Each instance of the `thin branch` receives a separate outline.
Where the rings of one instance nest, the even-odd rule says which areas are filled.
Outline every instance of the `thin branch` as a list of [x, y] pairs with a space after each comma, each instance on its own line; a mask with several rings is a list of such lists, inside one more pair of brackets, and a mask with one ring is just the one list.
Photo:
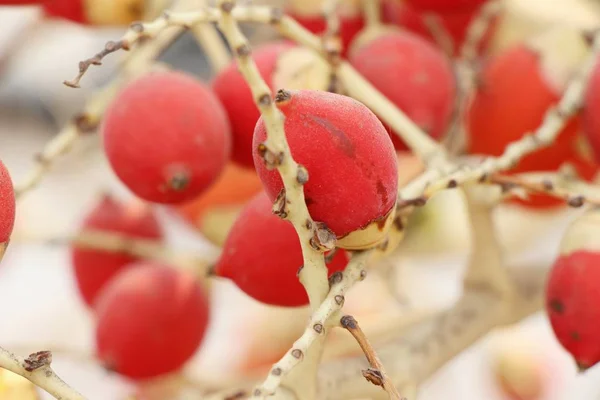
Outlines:
[[444, 142], [446, 147], [451, 155], [456, 155], [462, 153], [466, 144], [467, 137], [464, 122], [464, 115], [472, 95], [475, 86], [476, 66], [479, 56], [478, 51], [492, 21], [502, 9], [502, 4], [500, 0], [488, 0], [479, 10], [477, 15], [470, 23], [455, 66], [458, 86], [458, 91], [455, 102], [455, 108], [453, 120], [446, 135]]
[[331, 67], [330, 76], [330, 86], [329, 91], [336, 93], [343, 93], [343, 88], [337, 74], [337, 68], [341, 60], [341, 56], [343, 49], [343, 45], [341, 37], [341, 25], [339, 13], [338, 11], [340, 0], [325, 0], [323, 4], [323, 12], [326, 22], [326, 29], [322, 36], [322, 41], [323, 51]]
[[600, 206], [600, 187], [596, 185], [587, 185], [580, 182], [578, 190], [569, 189], [564, 183], [557, 179], [551, 179], [547, 178], [539, 179], [534, 179], [521, 176], [495, 174], [488, 180], [491, 183], [500, 185], [503, 191], [510, 191], [514, 189], [523, 189], [528, 192], [544, 194], [563, 200], [571, 207], [577, 208], [582, 206], [587, 203], [593, 205]]
[[[518, 297], [501, 297], [491, 291], [468, 289], [453, 307], [412, 328], [408, 332], [377, 348], [378, 354], [394, 384], [407, 396], [408, 400], [415, 400], [415, 396], [409, 393], [456, 356], [495, 328], [515, 323], [541, 309], [543, 284], [546, 268], [520, 268], [511, 270], [511, 279], [518, 283]], [[345, 400], [349, 398], [366, 398], [379, 399], [383, 397], [379, 389], [367, 383], [359, 372], [364, 364], [363, 357], [352, 357], [323, 363], [319, 371], [319, 398], [326, 398], [330, 400]]]
[[[206, 256], [195, 253], [179, 250], [167, 247], [157, 241], [145, 239], [136, 238], [126, 235], [98, 230], [85, 230], [72, 237], [66, 239], [65, 242], [69, 242], [78, 247], [95, 250], [127, 254], [136, 257], [159, 261], [172, 266], [179, 267], [193, 271], [198, 276], [205, 277], [211, 273], [210, 268], [212, 263]], [[53, 239], [53, 243], [58, 242]]]
[[569, 84], [558, 104], [548, 111], [541, 125], [532, 133], [524, 135], [521, 139], [509, 144], [502, 155], [498, 157], [488, 157], [480, 164], [476, 166], [461, 166], [453, 171], [449, 168], [440, 168], [436, 170], [430, 170], [420, 177], [416, 179], [400, 191], [401, 199], [421, 198], [426, 199], [430, 197], [438, 191], [471, 182], [486, 182], [494, 173], [511, 169], [525, 156], [537, 150], [551, 145], [570, 118], [580, 110], [582, 106], [583, 96], [589, 77], [600, 52], [600, 30], [594, 36], [591, 52], [576, 75]]
[[357, 322], [355, 318], [349, 315], [345, 315], [340, 321], [341, 326], [347, 330], [355, 339], [363, 351], [369, 363], [370, 368], [362, 371], [364, 377], [371, 383], [377, 386], [381, 386], [387, 392], [390, 399], [400, 400], [402, 398], [400, 394], [385, 372], [384, 367], [371, 344]]
[[453, 39], [448, 32], [443, 23], [443, 21], [439, 15], [435, 13], [428, 12], [423, 14], [422, 19], [425, 26], [443, 52], [448, 58], [452, 59], [455, 49], [455, 44]]
[[[365, 104], [383, 119], [402, 139], [415, 154], [429, 164], [436, 165], [447, 165], [444, 148], [425, 133], [409, 118], [354, 69], [350, 64], [342, 60], [337, 71], [341, 81], [348, 83], [344, 87], [348, 90], [348, 94]], [[230, 13], [232, 20], [268, 24], [273, 24], [283, 36], [296, 41], [313, 50], [326, 59], [320, 37], [313, 34], [293, 19], [285, 15], [278, 9], [266, 6], [236, 6]], [[152, 38], [168, 27], [177, 26], [190, 27], [196, 24], [210, 22], [218, 22], [221, 14], [220, 10], [213, 8], [207, 8], [191, 12], [167, 12], [161, 17], [152, 22], [133, 24], [118, 42], [113, 42], [109, 47], [114, 47], [114, 43], [118, 43], [118, 47], [128, 49], [143, 38]], [[86, 73], [87, 68], [81, 72]]]
[[47, 351], [43, 351], [31, 354], [26, 358], [19, 357], [0, 346], [0, 367], [22, 376], [47, 392], [59, 400], [86, 400], [83, 396], [63, 381], [51, 368], [52, 356], [51, 352]]
[[362, 8], [364, 16], [365, 22], [365, 29], [380, 26], [382, 22], [381, 19], [381, 0], [362, 0]]
[[[332, 320], [339, 312], [343, 306], [346, 292], [356, 283], [366, 277], [366, 266], [373, 251], [364, 251], [353, 256], [343, 273], [335, 273], [330, 278], [331, 288], [326, 298], [312, 315], [309, 324], [300, 338], [294, 342], [290, 351], [271, 368], [268, 378], [253, 393], [253, 398], [264, 398], [264, 393], [273, 393], [281, 383], [283, 373], [290, 370], [301, 361], [313, 345], [322, 346]], [[307, 387], [302, 387], [304, 391], [310, 392]], [[339, 319], [335, 322], [340, 324]]]
[[184, 31], [180, 29], [167, 34], [155, 41], [149, 42], [132, 52], [128, 59], [124, 63], [120, 76], [107, 86], [96, 93], [89, 99], [81, 112], [72, 118], [70, 122], [54, 137], [47, 143], [42, 151], [34, 159], [35, 165], [22, 181], [15, 185], [15, 194], [18, 200], [25, 194], [36, 187], [51, 168], [56, 160], [68, 152], [82, 135], [95, 131], [99, 124], [105, 109], [125, 82], [147, 71], [153, 60]]

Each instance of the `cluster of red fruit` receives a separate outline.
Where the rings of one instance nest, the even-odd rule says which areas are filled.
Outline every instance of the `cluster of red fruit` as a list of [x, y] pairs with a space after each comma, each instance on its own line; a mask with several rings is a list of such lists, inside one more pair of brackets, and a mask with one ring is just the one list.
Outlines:
[[[240, 176], [255, 176], [260, 185], [244, 186], [244, 182], [230, 181], [244, 189], [230, 191], [234, 199], [222, 193], [213, 196], [219, 204], [248, 202], [236, 216], [215, 269], [215, 275], [233, 280], [247, 295], [267, 304], [292, 307], [306, 305], [308, 298], [296, 275], [303, 262], [299, 240], [292, 225], [272, 213], [272, 205], [284, 187], [278, 172], [267, 167], [260, 149], [268, 134], [251, 93], [235, 63], [216, 75], [210, 86], [180, 72], [152, 72], [126, 85], [107, 109], [101, 128], [104, 149], [114, 173], [137, 197], [151, 203], [172, 205], [189, 211], [197, 203], [206, 211], [206, 196], [219, 185], [232, 169], [247, 171]], [[308, 180], [303, 181], [306, 204], [313, 219], [327, 226], [336, 236], [339, 249], [328, 263], [329, 273], [342, 270], [348, 262], [347, 250], [370, 248], [384, 241], [397, 197], [398, 176], [397, 151], [406, 151], [408, 147], [363, 104], [345, 95], [328, 92], [330, 67], [300, 46], [284, 41], [264, 44], [251, 54], [285, 118], [285, 133], [294, 159], [308, 170]], [[85, 302], [93, 309], [97, 319], [97, 354], [106, 366], [130, 378], [143, 379], [171, 372], [182, 366], [200, 346], [209, 320], [209, 302], [201, 284], [185, 273], [170, 267], [105, 252], [73, 249], [73, 260], [78, 287]], [[457, 20], [471, 20], [483, 1], [455, 1], [451, 7], [443, 0], [415, 0], [385, 8], [390, 28], [364, 41], [354, 35], [362, 29], [362, 22], [355, 25], [342, 22], [342, 34], [348, 46], [348, 62], [434, 139], [442, 139], [451, 121], [456, 95], [456, 84], [451, 65], [440, 48], [418, 29], [401, 29], [393, 24], [403, 24], [408, 9], [417, 21], [431, 11], [440, 16], [457, 43], [464, 41], [465, 32], [452, 29]], [[557, 101], [588, 47], [583, 35], [573, 31], [542, 35], [488, 60], [482, 67], [480, 83], [466, 115], [471, 153], [499, 155], [507, 144], [540, 125], [547, 109]], [[145, 239], [162, 240], [161, 228], [150, 207], [130, 207], [106, 196], [90, 214], [81, 228], [111, 231]], [[596, 164], [580, 150], [579, 115], [561, 132], [555, 144], [524, 159], [514, 171], [554, 170], [567, 160], [594, 174]], [[587, 139], [600, 160], [600, 119], [586, 107], [581, 111]], [[8, 239], [14, 216], [14, 205], [0, 208], [0, 241]], [[600, 96], [600, 69], [590, 84], [586, 101], [589, 106]], [[323, 29], [323, 18], [298, 15], [299, 20], [315, 32]], [[566, 301], [592, 292], [569, 292], [560, 298], [560, 310], [579, 310]], [[11, 181], [0, 173], [0, 203], [11, 197], [3, 195]], [[588, 331], [578, 330], [577, 343], [585, 339], [592, 321], [580, 321]], [[588, 365], [598, 361], [599, 353], [580, 361]]]

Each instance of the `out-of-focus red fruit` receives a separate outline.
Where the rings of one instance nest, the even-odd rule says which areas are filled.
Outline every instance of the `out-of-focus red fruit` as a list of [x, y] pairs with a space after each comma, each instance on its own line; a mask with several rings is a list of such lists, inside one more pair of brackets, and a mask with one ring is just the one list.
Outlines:
[[600, 164], [600, 63], [597, 63], [593, 70], [586, 90], [583, 114], [583, 131], [591, 149], [596, 163]]
[[[426, 22], [427, 17], [425, 13], [420, 12], [409, 4], [392, 0], [382, 2], [383, 17], [386, 22], [402, 27], [428, 40], [435, 45], [439, 44]], [[470, 23], [477, 17], [480, 9], [477, 5], [477, 7], [468, 7], [438, 14], [431, 14], [437, 21], [451, 39], [453, 54], [458, 55], [463, 44], [464, 44]], [[480, 42], [479, 51], [484, 52], [487, 48], [496, 30], [498, 22], [498, 18], [493, 18]]]
[[[234, 61], [229, 66], [218, 73], [212, 83], [212, 89], [222, 104], [227, 113], [231, 126], [233, 140], [232, 159], [239, 164], [249, 167], [253, 167], [252, 154], [252, 137], [255, 125], [260, 116], [260, 112], [255, 104], [251, 91]], [[285, 51], [295, 46], [292, 42], [282, 42], [264, 44], [252, 51], [252, 59], [256, 64], [260, 75], [272, 89], [272, 75], [276, 67], [279, 56]]]
[[561, 255], [556, 261], [551, 272], [546, 291], [546, 308], [554, 332], [561, 345], [573, 356], [579, 367], [585, 369], [593, 366], [600, 361], [600, 344], [598, 340], [600, 333], [600, 308], [593, 306], [600, 301], [600, 275], [598, 267], [600, 260], [600, 252], [596, 251], [579, 250], [566, 255]]
[[600, 232], [600, 209], [596, 208], [587, 211], [572, 222], [564, 234], [560, 247], [560, 253], [551, 270], [547, 283], [545, 296], [546, 310], [556, 337], [563, 347], [573, 356], [579, 367], [583, 369], [591, 367], [600, 361], [600, 343], [598, 339], [600, 332], [600, 308], [593, 306], [600, 301], [600, 271], [597, 266], [600, 261], [600, 243], [598, 239]]
[[[81, 230], [94, 230], [117, 233], [141, 239], [156, 240], [161, 240], [163, 235], [159, 222], [151, 208], [138, 202], [126, 204], [105, 195], [82, 222]], [[78, 247], [74, 247], [71, 251], [72, 262], [78, 289], [82, 298], [88, 306], [93, 306], [99, 291], [119, 272], [137, 259], [124, 254], [106, 252]]]
[[458, 11], [462, 9], [470, 9], [478, 7], [484, 4], [487, 0], [403, 0], [408, 4], [412, 5], [416, 10], [440, 13], [450, 13]]
[[[339, 248], [360, 249], [376, 245], [384, 239], [393, 218], [393, 211], [397, 195], [398, 168], [396, 154], [389, 136], [379, 119], [363, 104], [349, 97], [328, 92], [308, 90], [281, 91], [277, 97], [278, 106], [285, 116], [285, 133], [294, 159], [308, 170], [309, 180], [304, 186], [305, 197], [309, 212], [314, 220], [325, 223], [337, 236]], [[284, 187], [278, 171], [267, 169], [258, 149], [266, 139], [267, 135], [262, 117], [257, 124], [254, 135], [253, 150], [255, 167], [271, 200], [275, 200]]]
[[[280, 88], [293, 89], [305, 89], [326, 90], [330, 81], [329, 67], [326, 62], [309, 50], [286, 41], [279, 41], [260, 46], [252, 52], [252, 58], [256, 64], [261, 76], [274, 93]], [[233, 140], [232, 160], [237, 163], [248, 168], [254, 168], [252, 156], [252, 139], [255, 126], [260, 114], [248, 85], [239, 71], [236, 63], [232, 62], [229, 66], [220, 72], [215, 78], [212, 84], [213, 90], [225, 108], [231, 124]]]
[[[364, 20], [361, 14], [346, 15], [340, 15], [340, 36], [342, 47], [342, 56], [346, 55], [351, 42], [364, 27]], [[312, 33], [322, 35], [326, 30], [326, 21], [322, 14], [314, 15], [301, 15], [295, 14], [290, 10], [290, 16]]]
[[[309, 300], [304, 288], [296, 276], [303, 263], [301, 246], [293, 225], [273, 214], [271, 201], [265, 192], [261, 192], [250, 201], [239, 215], [226, 240], [221, 256], [216, 265], [215, 272], [217, 276], [229, 278], [244, 292], [258, 301], [272, 305], [291, 307], [307, 305]], [[339, 250], [328, 265], [329, 274], [343, 270], [349, 260], [344, 250]]]
[[215, 184], [198, 198], [177, 208], [178, 212], [199, 229], [202, 234], [213, 243], [222, 246], [231, 227], [245, 203], [262, 190], [262, 184], [255, 171], [230, 162]]
[[[324, 3], [320, 0], [291, 0], [286, 3], [286, 13], [311, 32], [318, 35], [325, 33], [327, 25], [324, 15]], [[336, 11], [340, 24], [340, 36], [342, 47], [342, 55], [345, 55], [349, 45], [354, 38], [364, 27], [364, 20], [360, 2], [355, 0], [343, 0], [338, 2]]]
[[[452, 69], [444, 54], [425, 40], [407, 31], [397, 31], [383, 34], [372, 40], [351, 49], [349, 60], [354, 67], [382, 93], [427, 133], [435, 139], [440, 139], [445, 132], [453, 112], [455, 92], [455, 81]], [[396, 134], [392, 133], [392, 140], [397, 150], [406, 150], [407, 146], [403, 142]]]
[[4, 164], [0, 160], [0, 261], [8, 244], [14, 227], [15, 215], [15, 196], [12, 181], [8, 171]]
[[[508, 50], [492, 59], [483, 67], [480, 83], [467, 116], [468, 130], [468, 149], [470, 153], [497, 156], [502, 154], [509, 143], [519, 139], [540, 126], [548, 109], [557, 104], [568, 83], [569, 79], [589, 52], [589, 47], [580, 32], [570, 28], [559, 28], [544, 33], [523, 44]], [[578, 143], [578, 133], [580, 126], [580, 116], [575, 116], [566, 125], [552, 145], [523, 158], [511, 172], [548, 171], [555, 170], [564, 163], [576, 161], [581, 159]], [[565, 202], [547, 198], [540, 200], [541, 196], [533, 196], [531, 200], [520, 203], [534, 207], [546, 207], [559, 205]]]
[[192, 275], [160, 264], [144, 261], [130, 266], [116, 277], [100, 294], [97, 305], [96, 348], [97, 356], [105, 367], [122, 375], [137, 380], [157, 377], [180, 369], [194, 354], [202, 342], [209, 320], [209, 307], [208, 300], [201, 286]]
[[142, 199], [158, 203], [179, 203], [193, 199], [205, 191], [218, 177], [227, 163], [231, 148], [231, 141], [229, 124], [223, 108], [212, 92], [202, 82], [191, 76], [180, 72], [162, 71], [147, 74], [127, 85], [115, 98], [106, 111], [102, 125], [105, 152], [115, 173], [130, 190]]

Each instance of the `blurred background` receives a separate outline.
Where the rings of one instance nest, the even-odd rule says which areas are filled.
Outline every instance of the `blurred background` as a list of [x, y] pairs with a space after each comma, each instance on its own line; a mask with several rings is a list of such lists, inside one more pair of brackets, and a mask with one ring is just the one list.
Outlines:
[[[93, 318], [79, 299], [72, 275], [68, 246], [59, 241], [75, 233], [84, 215], [106, 190], [124, 199], [133, 195], [115, 178], [102, 152], [97, 134], [89, 134], [77, 141], [70, 152], [56, 162], [39, 186], [18, 202], [16, 229], [0, 270], [0, 345], [22, 355], [44, 349], [53, 350], [55, 371], [91, 400], [123, 400], [136, 391], [131, 383], [105, 371], [93, 361]], [[124, 27], [91, 27], [59, 19], [47, 19], [37, 7], [0, 7], [0, 157], [7, 166], [15, 182], [22, 181], [32, 166], [34, 157], [96, 90], [110, 81], [123, 54], [106, 57], [102, 67], [92, 68], [76, 91], [61, 84], [76, 75], [78, 62], [103, 48], [105, 42], [121, 37]], [[540, 313], [513, 327], [494, 332], [452, 361], [423, 387], [419, 400], [455, 399], [472, 400], [541, 400], [600, 399], [600, 371], [593, 370], [577, 378], [575, 366], [554, 338], [545, 316]], [[449, 305], [460, 294], [460, 276], [469, 250], [469, 236], [464, 208], [457, 193], [443, 193], [432, 201], [413, 224], [410, 235], [394, 257], [385, 261], [396, 268], [396, 296], [384, 289], [386, 276], [374, 273], [349, 293], [347, 307], [369, 323], [386, 314], [401, 314], [414, 307], [425, 310]], [[303, 331], [306, 309], [282, 309], [264, 306], [248, 298], [231, 283], [218, 280], [212, 293], [214, 315], [204, 345], [186, 369], [187, 380], [204, 386], [248, 373], [249, 365], [267, 365]], [[489, 53], [494, 54], [548, 27], [562, 24], [584, 28], [600, 27], [600, 2], [589, 0], [504, 0], [505, 10]], [[497, 213], [501, 242], [510, 255], [509, 263], [549, 264], [556, 254], [562, 232], [577, 211], [531, 212], [504, 205]], [[219, 249], [190, 224], [166, 207], [156, 208], [167, 229], [168, 241], [174, 246], [212, 255]], [[186, 33], [161, 56], [160, 60], [208, 81], [213, 72], [191, 33]], [[496, 368], [523, 369], [519, 379], [541, 387], [534, 397], [518, 397], [501, 385]], [[263, 40], [260, 33], [247, 26], [247, 31], [254, 41]], [[14, 398], [4, 397], [0, 378], [0, 400]], [[39, 398], [52, 398], [44, 393]]]

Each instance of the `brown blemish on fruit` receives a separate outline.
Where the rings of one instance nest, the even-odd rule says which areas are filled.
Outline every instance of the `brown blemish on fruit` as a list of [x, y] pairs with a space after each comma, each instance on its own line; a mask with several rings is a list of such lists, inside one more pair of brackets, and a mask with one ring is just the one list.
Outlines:
[[383, 205], [387, 204], [388, 200], [388, 195], [385, 187], [380, 179], [379, 178], [376, 182], [376, 190], [380, 198], [381, 202]]
[[580, 341], [581, 339], [581, 337], [579, 333], [575, 331], [571, 331], [569, 335], [570, 335], [571, 339], [575, 341]]
[[355, 158], [355, 146], [345, 133], [344, 131], [335, 126], [329, 121], [323, 118], [313, 115], [309, 115], [308, 118], [317, 124], [321, 126], [338, 139], [337, 144], [340, 149], [347, 155], [352, 158]]
[[184, 171], [180, 171], [173, 174], [168, 182], [168, 187], [175, 191], [182, 191], [186, 189], [190, 182], [190, 178], [188, 173]]
[[564, 312], [564, 305], [561, 301], [557, 299], [554, 299], [550, 301], [549, 306], [553, 311], [559, 314], [563, 314]]
[[330, 288], [334, 285], [342, 281], [343, 279], [343, 273], [338, 271], [331, 275], [328, 280]]

